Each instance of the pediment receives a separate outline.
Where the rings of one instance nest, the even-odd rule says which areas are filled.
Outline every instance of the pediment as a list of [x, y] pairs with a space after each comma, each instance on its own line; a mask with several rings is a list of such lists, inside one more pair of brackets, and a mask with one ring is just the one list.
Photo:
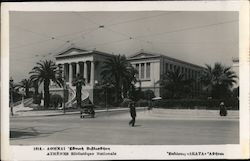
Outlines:
[[63, 56], [67, 56], [76, 55], [87, 51], [82, 49], [76, 48], [71, 48], [69, 49], [68, 49], [64, 51], [57, 55], [57, 56], [61, 56], [59, 57]]
[[130, 57], [131, 58], [139, 58], [150, 57], [157, 56], [157, 55], [149, 53], [139, 53], [137, 54], [136, 54]]

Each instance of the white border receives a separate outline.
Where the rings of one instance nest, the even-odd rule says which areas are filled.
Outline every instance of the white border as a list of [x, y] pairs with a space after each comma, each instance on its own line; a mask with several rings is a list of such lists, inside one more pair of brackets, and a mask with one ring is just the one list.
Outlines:
[[[150, 2], [145, 2], [41, 2], [37, 3], [33, 2], [25, 3], [3, 3], [1, 7], [1, 29], [2, 33], [1, 38], [2, 45], [1, 52], [1, 104], [1, 117], [2, 121], [1, 144], [2, 155], [1, 156], [3, 160], [49, 160], [86, 159], [90, 160], [95, 159], [172, 159], [196, 159], [200, 158], [215, 159], [234, 159], [239, 158], [244, 159], [249, 158], [249, 77], [249, 5], [248, 1], [183, 1], [184, 2], [162, 1]], [[241, 87], [240, 94], [240, 145], [221, 145], [185, 146], [180, 145], [176, 146], [107, 146], [120, 154], [114, 158], [96, 157], [88, 157], [84, 158], [80, 156], [75, 158], [59, 157], [47, 157], [41, 153], [33, 151], [33, 146], [9, 146], [9, 110], [8, 106], [9, 72], [9, 17], [9, 11], [122, 11], [153, 11], [206, 11], [239, 11], [240, 24], [239, 28], [240, 46], [239, 44], [240, 72], [240, 83]], [[194, 151], [214, 151], [226, 153], [224, 157], [217, 156], [205, 158], [201, 157], [175, 157], [173, 158], [163, 154], [167, 151], [187, 152]], [[30, 155], [22, 155], [25, 153]]]

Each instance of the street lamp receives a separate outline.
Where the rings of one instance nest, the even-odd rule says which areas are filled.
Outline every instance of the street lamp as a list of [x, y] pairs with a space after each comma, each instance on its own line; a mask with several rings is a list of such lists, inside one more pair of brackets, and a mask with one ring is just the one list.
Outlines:
[[65, 102], [66, 98], [65, 100], [66, 96], [66, 78], [64, 70], [62, 70], [62, 66], [60, 65], [59, 64], [59, 69], [63, 84], [63, 114], [67, 113], [66, 112], [65, 106]]
[[106, 90], [105, 95], [106, 93], [105, 97], [105, 101], [106, 111], [108, 111], [107, 101], [108, 89], [110, 84], [108, 83], [106, 83], [106, 89], [105, 87]]
[[10, 79], [9, 83], [10, 89], [9, 88], [10, 92], [10, 102], [11, 112], [11, 116], [13, 116], [14, 115], [13, 110], [13, 90], [14, 82], [13, 84], [14, 81], [12, 77], [10, 77]]

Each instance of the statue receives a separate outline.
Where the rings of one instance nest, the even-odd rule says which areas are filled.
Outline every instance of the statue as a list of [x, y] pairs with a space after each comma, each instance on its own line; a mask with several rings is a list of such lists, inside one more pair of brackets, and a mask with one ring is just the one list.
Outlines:
[[77, 76], [75, 80], [74, 82], [73, 80], [73, 86], [76, 86], [76, 93], [77, 107], [80, 108], [81, 106], [81, 100], [82, 102], [81, 97], [82, 85], [85, 85], [85, 81], [83, 77], [79, 74], [77, 74]]

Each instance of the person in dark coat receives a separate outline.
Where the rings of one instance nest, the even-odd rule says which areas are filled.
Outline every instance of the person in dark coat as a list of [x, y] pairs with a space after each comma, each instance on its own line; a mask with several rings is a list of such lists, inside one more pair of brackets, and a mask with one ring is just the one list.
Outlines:
[[134, 127], [135, 123], [136, 114], [135, 103], [133, 102], [132, 101], [129, 105], [130, 110], [130, 114], [132, 118], [132, 119], [129, 123], [130, 126]]
[[220, 116], [227, 116], [227, 110], [224, 104], [224, 102], [221, 102], [220, 105]]

